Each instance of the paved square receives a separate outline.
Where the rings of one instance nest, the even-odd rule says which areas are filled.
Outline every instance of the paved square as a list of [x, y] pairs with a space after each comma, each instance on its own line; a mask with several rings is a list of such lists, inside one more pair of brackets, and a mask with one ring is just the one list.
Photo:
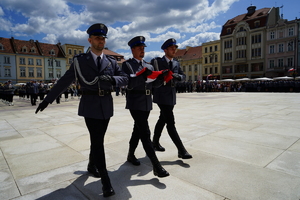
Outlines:
[[[226, 199], [237, 200], [258, 199], [269, 200], [300, 200], [300, 93], [179, 93], [177, 97], [177, 104], [174, 110], [177, 129], [188, 151], [193, 155], [193, 159], [185, 160], [177, 158], [177, 150], [164, 128], [160, 143], [166, 148], [166, 152], [157, 152], [157, 156], [166, 170], [171, 174], [167, 178], [158, 178], [153, 175], [151, 164], [140, 143], [135, 154], [143, 164], [139, 166], [134, 166], [126, 162], [129, 140], [133, 126], [133, 121], [129, 113], [125, 108], [125, 96], [114, 96], [114, 115], [111, 119], [105, 138], [105, 147], [107, 164], [112, 184], [116, 194], [108, 199], [135, 199], [222, 200]], [[73, 99], [68, 102], [55, 103], [51, 104], [41, 113], [35, 115], [36, 106], [31, 106], [30, 102], [15, 97], [14, 106], [8, 106], [0, 102], [0, 200], [15, 199], [19, 200], [46, 199], [103, 199], [101, 181], [88, 175], [86, 169], [88, 161], [89, 147], [89, 135], [83, 119], [77, 115], [78, 99]], [[159, 114], [159, 108], [154, 103], [154, 107], [150, 114], [149, 123], [152, 133]]]

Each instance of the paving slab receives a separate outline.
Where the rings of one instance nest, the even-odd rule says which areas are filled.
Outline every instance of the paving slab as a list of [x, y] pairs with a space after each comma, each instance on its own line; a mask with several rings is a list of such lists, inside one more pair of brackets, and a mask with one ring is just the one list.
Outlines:
[[[36, 106], [31, 106], [29, 101], [14, 98], [15, 106], [7, 106], [0, 101], [0, 199], [7, 200], [16, 199], [20, 200], [45, 199], [159, 199], [232, 200], [261, 199], [265, 200], [300, 199], [300, 137], [299, 118], [300, 102], [299, 93], [179, 93], [177, 97], [177, 104], [174, 109], [177, 130], [188, 152], [193, 155], [193, 159], [183, 160], [178, 157], [177, 150], [165, 128], [162, 133], [160, 142], [166, 148], [166, 152], [157, 152], [157, 156], [164, 168], [171, 174], [167, 178], [158, 178], [153, 175], [151, 163], [140, 142], [134, 155], [141, 161], [141, 166], [134, 166], [126, 161], [130, 137], [132, 132], [133, 124], [129, 111], [125, 109], [125, 96], [113, 96], [114, 104], [114, 115], [111, 119], [105, 137], [105, 148], [107, 165], [112, 184], [116, 192], [114, 196], [107, 198], [102, 197], [101, 180], [93, 177], [86, 171], [89, 154], [89, 134], [83, 118], [77, 115], [79, 98], [58, 104], [52, 103], [42, 113], [34, 114]], [[159, 109], [155, 103], [148, 119], [152, 138], [154, 127], [159, 116]]]

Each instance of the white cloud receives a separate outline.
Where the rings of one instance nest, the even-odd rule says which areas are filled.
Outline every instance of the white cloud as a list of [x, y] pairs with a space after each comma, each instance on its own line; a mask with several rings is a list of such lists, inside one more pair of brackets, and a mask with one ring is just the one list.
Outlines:
[[217, 40], [221, 39], [220, 38], [220, 33], [215, 33], [212, 32], [208, 33], [202, 33], [198, 34], [183, 42], [178, 44], [179, 48], [184, 49], [182, 48], [186, 48], [186, 46], [200, 46], [203, 44], [201, 43]]

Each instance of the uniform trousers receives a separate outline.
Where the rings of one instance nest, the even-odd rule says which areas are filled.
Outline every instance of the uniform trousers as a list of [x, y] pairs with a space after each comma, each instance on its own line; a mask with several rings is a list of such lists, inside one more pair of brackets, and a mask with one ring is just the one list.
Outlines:
[[30, 97], [31, 103], [32, 105], [36, 105], [37, 94], [33, 93], [31, 95], [30, 93]]
[[90, 164], [95, 164], [99, 171], [106, 171], [105, 151], [104, 150], [104, 138], [110, 119], [97, 119], [85, 117], [85, 122], [90, 134], [90, 144], [91, 142], [90, 149]]
[[167, 125], [167, 130], [170, 137], [178, 149], [181, 149], [183, 146], [182, 142], [179, 136], [175, 126], [175, 118], [173, 112], [174, 105], [168, 105], [158, 104], [158, 106], [160, 109], [160, 115], [158, 120], [155, 126], [154, 133], [154, 138], [155, 138], [159, 139], [161, 135], [163, 129], [165, 125], [166, 123]]
[[134, 120], [134, 126], [131, 138], [129, 142], [130, 147], [129, 148], [129, 152], [134, 152], [134, 151], [138, 145], [139, 139], [141, 139], [142, 144], [145, 151], [148, 157], [151, 158], [154, 156], [156, 157], [155, 152], [153, 148], [152, 143], [150, 139], [150, 131], [148, 123], [148, 119], [150, 112], [151, 111], [131, 110], [130, 111], [131, 115]]

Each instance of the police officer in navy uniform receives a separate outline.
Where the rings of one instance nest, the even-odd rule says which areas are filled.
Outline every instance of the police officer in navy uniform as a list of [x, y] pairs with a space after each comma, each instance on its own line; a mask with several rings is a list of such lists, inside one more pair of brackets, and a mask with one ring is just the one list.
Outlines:
[[165, 54], [162, 58], [159, 57], [151, 60], [151, 63], [157, 71], [162, 70], [168, 69], [172, 71], [173, 79], [167, 83], [163, 84], [159, 87], [154, 89], [153, 96], [153, 102], [157, 103], [157, 104], [160, 109], [160, 115], [158, 120], [155, 126], [153, 140], [153, 145], [156, 151], [165, 151], [165, 148], [160, 145], [159, 140], [163, 129], [166, 123], [168, 133], [178, 150], [178, 157], [184, 159], [188, 159], [192, 157], [186, 150], [179, 136], [175, 126], [175, 118], [173, 112], [174, 105], [176, 104], [176, 90], [175, 85], [177, 81], [184, 81], [186, 77], [181, 68], [179, 62], [173, 59], [175, 55], [177, 47], [175, 38], [171, 38], [166, 40], [161, 47]]
[[128, 81], [127, 76], [122, 72], [114, 58], [102, 53], [106, 43], [107, 27], [101, 23], [91, 25], [87, 31], [89, 35], [88, 41], [91, 45], [91, 51], [86, 54], [80, 54], [74, 57], [74, 61], [63, 77], [60, 78], [55, 86], [51, 90], [44, 100], [39, 106], [35, 112], [42, 111], [60, 95], [71, 84], [76, 80], [79, 82], [82, 92], [78, 111], [78, 115], [84, 117], [86, 125], [89, 131], [91, 144], [90, 149], [90, 154], [89, 158], [88, 171], [96, 177], [101, 177], [103, 196], [107, 197], [115, 194], [108, 175], [106, 167], [104, 147], [104, 136], [110, 119], [113, 115], [113, 99], [111, 94], [113, 86], [118, 85], [126, 85]]
[[[126, 98], [126, 109], [129, 109], [131, 115], [134, 121], [134, 125], [132, 135], [129, 144], [129, 151], [127, 161], [135, 165], [140, 165], [140, 161], [136, 158], [134, 154], [135, 150], [138, 145], [139, 140], [141, 140], [144, 149], [147, 155], [152, 162], [154, 175], [160, 177], [164, 177], [169, 176], [169, 173], [163, 168], [158, 160], [152, 145], [150, 138], [150, 131], [148, 123], [148, 119], [150, 112], [152, 109], [152, 87], [153, 83], [146, 83], [147, 76], [151, 74], [153, 70], [153, 66], [147, 63], [143, 59], [144, 55], [145, 41], [145, 37], [141, 36], [138, 36], [131, 39], [128, 43], [132, 51], [133, 57], [122, 64], [122, 70], [127, 74], [129, 79], [127, 87]], [[141, 75], [137, 76], [132, 76], [143, 69], [146, 69]], [[159, 76], [158, 80], [162, 80]], [[160, 76], [164, 76], [164, 74], [160, 75]]]

